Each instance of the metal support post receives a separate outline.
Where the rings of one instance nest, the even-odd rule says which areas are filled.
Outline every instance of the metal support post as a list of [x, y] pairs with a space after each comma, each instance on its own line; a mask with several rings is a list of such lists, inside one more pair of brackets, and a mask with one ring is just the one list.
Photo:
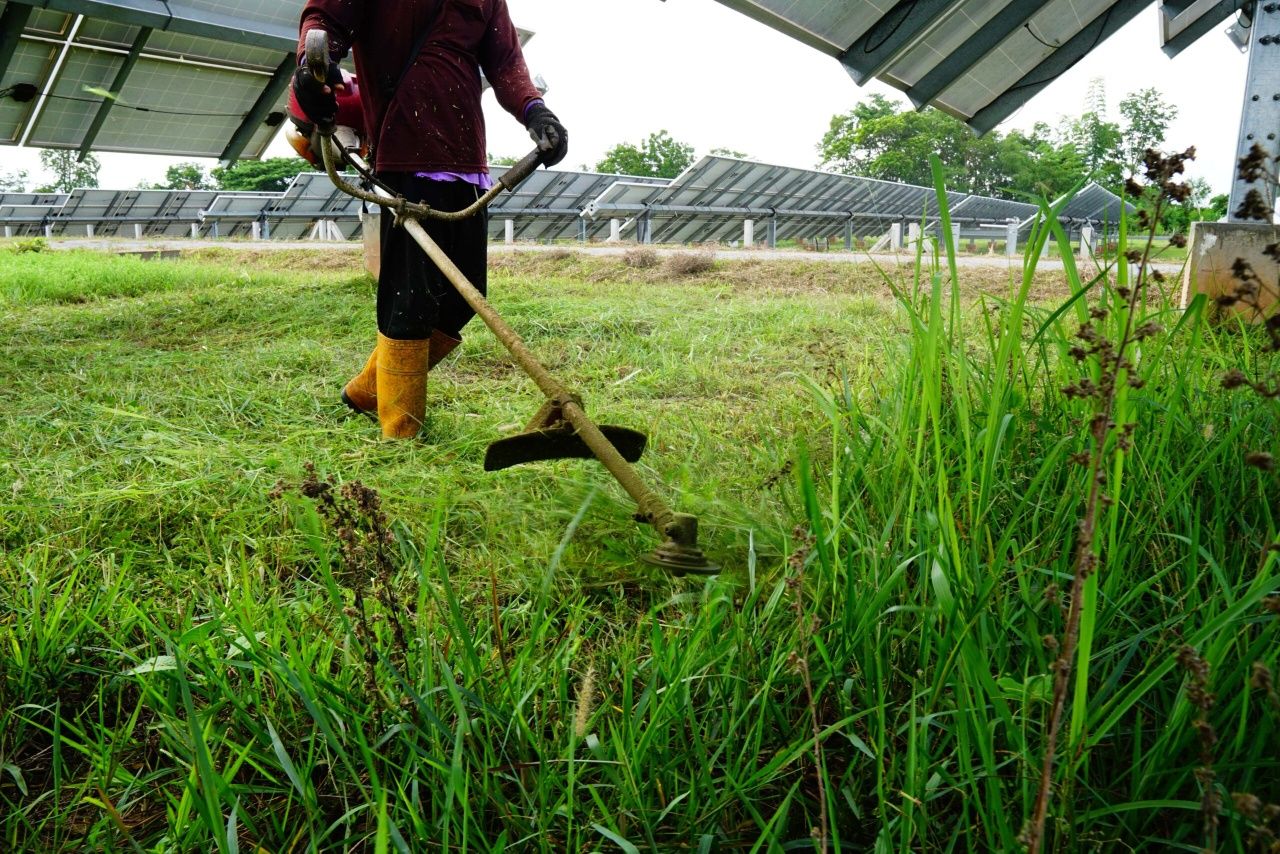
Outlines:
[[956, 253], [960, 252], [961, 238], [961, 225], [957, 223], [953, 223], [952, 228], [952, 244], [953, 248]]
[[1094, 229], [1090, 226], [1086, 225], [1081, 228], [1080, 243], [1080, 258], [1081, 262], [1088, 262], [1093, 260], [1095, 254], [1094, 241]]
[[4, 234], [5, 238], [13, 238], [13, 227], [8, 225], [4, 226]]
[[134, 235], [134, 239], [141, 240], [143, 237], [143, 227], [141, 223], [136, 223], [133, 225]]
[[753, 247], [755, 242], [754, 227], [754, 220], [750, 219], [745, 219], [743, 225], [743, 248], [749, 248]]
[[190, 234], [192, 239], [198, 239], [200, 235], [199, 232], [200, 228], [199, 223], [194, 222], [190, 224]]
[[214, 219], [212, 222], [210, 229], [210, 236], [216, 240], [219, 236], [219, 225], [218, 220]]
[[48, 224], [44, 225], [44, 238], [48, 239], [52, 238], [52, 226]]
[[777, 249], [777, 221], [776, 217], [771, 216], [768, 222], [768, 228], [767, 233], [768, 247], [771, 249]]
[[621, 242], [622, 238], [622, 231], [623, 223], [621, 219], [614, 218], [610, 220], [610, 231], [609, 242], [614, 243]]
[[506, 219], [504, 222], [504, 241], [506, 245], [512, 245], [515, 241], [515, 224], [513, 219]]
[[261, 218], [261, 236], [263, 240], [271, 240], [270, 226], [264, 212]]
[[845, 221], [844, 238], [845, 250], [851, 252], [854, 248], [854, 232], [853, 219], [851, 218]]
[[588, 230], [587, 221], [585, 218], [579, 217], [578, 222], [578, 236], [579, 242], [584, 244], [588, 242]]
[[917, 222], [910, 222], [908, 226], [907, 247], [908, 251], [913, 253], [923, 250], [921, 225]]
[[638, 233], [637, 238], [637, 242], [644, 245], [651, 244], [652, 240], [650, 213], [646, 212], [637, 219], [637, 227]]
[[[1274, 169], [1280, 150], [1280, 31], [1280, 3], [1258, 1], [1253, 4], [1248, 67], [1238, 146], [1238, 159], [1247, 156], [1256, 144], [1266, 152], [1264, 163], [1268, 171]], [[1269, 179], [1247, 184], [1237, 175], [1233, 183], [1228, 210], [1228, 222], [1257, 222], [1257, 217], [1238, 216], [1237, 212], [1258, 207], [1257, 201], [1274, 212], [1275, 200], [1275, 187]], [[1253, 204], [1246, 204], [1254, 193]]]
[[93, 238], [95, 235], [95, 228], [94, 224], [90, 223], [85, 225], [86, 238]]
[[1006, 229], [1006, 256], [1011, 258], [1018, 256], [1019, 225], [1019, 221], [1015, 219], [1008, 219]]
[[262, 239], [262, 224], [260, 220], [256, 220], [251, 223], [251, 238], [256, 241]]
[[904, 245], [903, 240], [903, 227], [901, 222], [895, 222], [890, 226], [889, 235], [889, 242], [891, 251], [896, 252], [901, 251]]

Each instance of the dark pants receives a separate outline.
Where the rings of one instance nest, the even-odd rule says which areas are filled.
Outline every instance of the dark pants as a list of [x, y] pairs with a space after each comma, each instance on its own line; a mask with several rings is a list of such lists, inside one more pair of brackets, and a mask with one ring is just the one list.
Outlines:
[[[381, 263], [377, 300], [378, 331], [388, 338], [403, 340], [428, 339], [435, 328], [459, 339], [461, 330], [475, 314], [404, 228], [398, 226], [390, 212], [384, 211], [381, 220]], [[424, 229], [481, 293], [487, 293], [487, 213], [483, 211], [475, 216], [458, 222], [422, 220]], [[437, 181], [420, 178], [408, 173], [383, 173], [378, 176], [383, 183], [411, 201], [420, 202], [444, 211], [458, 211], [473, 203], [482, 192], [476, 187], [463, 181]]]

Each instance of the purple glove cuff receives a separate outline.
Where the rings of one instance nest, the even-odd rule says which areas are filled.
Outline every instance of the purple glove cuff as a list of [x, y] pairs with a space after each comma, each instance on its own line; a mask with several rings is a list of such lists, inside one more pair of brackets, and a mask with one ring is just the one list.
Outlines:
[[540, 106], [545, 107], [544, 99], [540, 99], [535, 99], [529, 102], [524, 109], [522, 117], [522, 121], [528, 122], [528, 113], [536, 106]]

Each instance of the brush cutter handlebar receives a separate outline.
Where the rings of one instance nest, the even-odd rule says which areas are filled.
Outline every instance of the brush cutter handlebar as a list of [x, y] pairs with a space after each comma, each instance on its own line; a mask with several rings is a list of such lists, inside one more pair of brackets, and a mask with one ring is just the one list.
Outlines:
[[[484, 209], [505, 190], [513, 191], [531, 175], [548, 154], [537, 147], [496, 180], [494, 186], [471, 205], [461, 211], [442, 211], [397, 197], [368, 192], [352, 184], [341, 176], [337, 167], [339, 159], [365, 173], [364, 164], [353, 159], [351, 152], [344, 147], [329, 144], [337, 129], [333, 122], [316, 123], [316, 128], [321, 137], [321, 152], [326, 171], [337, 188], [358, 199], [387, 208], [399, 218], [411, 218], [456, 221], [470, 218]], [[307, 32], [305, 40], [305, 59], [308, 70], [319, 82], [326, 78], [330, 61], [328, 33], [320, 29], [313, 29]], [[334, 158], [332, 148], [338, 148], [338, 155]]]

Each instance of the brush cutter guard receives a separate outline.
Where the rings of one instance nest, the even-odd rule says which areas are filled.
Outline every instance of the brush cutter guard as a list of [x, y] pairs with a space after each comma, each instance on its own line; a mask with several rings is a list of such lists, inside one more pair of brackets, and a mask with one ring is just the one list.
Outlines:
[[[555, 379], [423, 228], [419, 219], [455, 221], [470, 218], [485, 208], [504, 191], [513, 191], [541, 164], [544, 153], [536, 148], [497, 179], [495, 186], [468, 208], [454, 212], [439, 211], [385, 191], [373, 194], [351, 184], [339, 172], [339, 160], [371, 179], [370, 170], [354, 152], [333, 143], [334, 126], [317, 125], [321, 151], [328, 176], [335, 186], [349, 195], [389, 210], [546, 396], [546, 401], [522, 434], [493, 443], [486, 453], [485, 470], [494, 471], [523, 463], [570, 458], [597, 458], [637, 503], [636, 520], [653, 526], [663, 543], [643, 560], [678, 575], [718, 573], [719, 567], [709, 562], [697, 546], [697, 518], [674, 512], [647, 487], [630, 464], [639, 460], [647, 442], [645, 435], [627, 428], [596, 425], [587, 415], [580, 398]], [[329, 58], [327, 34], [318, 29], [307, 33], [305, 48], [308, 66], [314, 74], [323, 75]]]

